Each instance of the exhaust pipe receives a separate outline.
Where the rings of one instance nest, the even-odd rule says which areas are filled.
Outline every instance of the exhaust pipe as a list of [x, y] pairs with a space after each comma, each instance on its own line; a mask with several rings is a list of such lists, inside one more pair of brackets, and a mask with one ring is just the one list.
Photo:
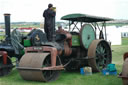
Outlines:
[[9, 42], [11, 41], [10, 36], [10, 14], [6, 14], [8, 13], [4, 14], [5, 20], [5, 31], [6, 37], [6, 41]]

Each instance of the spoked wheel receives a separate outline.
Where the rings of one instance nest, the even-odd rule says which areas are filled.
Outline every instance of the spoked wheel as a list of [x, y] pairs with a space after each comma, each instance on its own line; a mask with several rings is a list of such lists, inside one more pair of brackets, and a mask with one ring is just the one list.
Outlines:
[[4, 57], [0, 56], [0, 76], [4, 76], [9, 74], [11, 71], [13, 67], [13, 65], [10, 58], [8, 56], [7, 59], [7, 64], [4, 65], [3, 62], [3, 58]]
[[[60, 71], [54, 70], [46, 70], [42, 71], [44, 77], [46, 81], [52, 81], [57, 80], [58, 76], [59, 78]], [[51, 56], [49, 54], [44, 61], [43, 66], [44, 67], [52, 66], [51, 65]], [[57, 59], [57, 65], [60, 65], [59, 59]]]
[[[56, 70], [40, 70], [35, 68], [41, 68], [51, 66], [51, 55], [48, 53], [26, 53], [21, 59], [19, 65], [19, 67], [24, 67], [27, 69], [18, 69], [21, 76], [24, 80], [29, 80], [38, 81], [42, 81], [47, 82], [55, 80], [59, 77], [60, 71]], [[56, 65], [60, 65], [59, 59], [57, 57], [57, 60]], [[33, 69], [30, 69], [31, 68]]]
[[107, 66], [107, 64], [111, 63], [112, 59], [111, 49], [108, 43], [109, 42], [107, 42], [104, 40], [94, 40], [91, 44], [88, 50], [88, 55], [89, 59], [88, 62], [90, 67], [91, 65], [93, 72], [98, 72], [102, 70], [103, 68]]

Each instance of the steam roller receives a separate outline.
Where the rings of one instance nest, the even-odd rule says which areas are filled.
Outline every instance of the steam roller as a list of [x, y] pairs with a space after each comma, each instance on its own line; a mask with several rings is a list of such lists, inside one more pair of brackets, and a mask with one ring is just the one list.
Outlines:
[[[67, 31], [63, 29], [59, 29], [54, 32], [54, 37], [53, 41], [48, 41], [45, 33], [39, 29], [35, 29], [31, 31], [31, 32], [24, 36], [16, 29], [11, 32], [10, 29], [10, 14], [5, 14], [5, 32], [6, 36], [5, 40], [0, 43], [0, 76], [3, 76], [9, 74], [14, 66], [12, 63], [11, 58], [13, 57], [17, 58], [18, 63], [16, 65], [17, 70], [18, 69], [19, 73], [24, 80], [28, 80], [39, 81], [48, 82], [52, 81], [57, 80], [60, 74], [61, 70], [72, 71], [80, 70], [81, 67], [89, 66], [91, 67], [93, 72], [99, 72], [110, 63], [111, 63], [112, 59], [111, 48], [110, 44], [107, 42], [105, 22], [113, 20], [113, 19], [102, 17], [98, 17], [90, 15], [82, 14], [72, 14], [66, 15], [61, 18], [63, 20], [68, 20], [69, 22], [69, 31]], [[98, 22], [103, 22], [99, 24], [101, 25], [99, 26], [98, 27]], [[97, 33], [97, 31], [99, 31], [99, 36]], [[95, 36], [97, 35], [100, 37]]]
[[[90, 24], [85, 24], [81, 29], [80, 33], [73, 32], [71, 33], [67, 31], [63, 30], [57, 30], [56, 33], [56, 37], [55, 41], [51, 42], [47, 42], [43, 41], [41, 45], [42, 46], [36, 46], [28, 47], [25, 49], [25, 53], [20, 60], [19, 66], [17, 67], [21, 76], [24, 80], [29, 80], [38, 81], [49, 82], [58, 79], [61, 70], [73, 71], [78, 70], [82, 67], [87, 66], [93, 67], [92, 68], [93, 72], [100, 72], [107, 64], [111, 63], [111, 49], [109, 45], [106, 41], [102, 39], [96, 40], [95, 38], [95, 34], [93, 28]], [[86, 36], [83, 35], [86, 33]], [[90, 31], [92, 32], [94, 33], [90, 33]], [[83, 40], [86, 39], [86, 41]], [[88, 28], [89, 26], [89, 30]]]

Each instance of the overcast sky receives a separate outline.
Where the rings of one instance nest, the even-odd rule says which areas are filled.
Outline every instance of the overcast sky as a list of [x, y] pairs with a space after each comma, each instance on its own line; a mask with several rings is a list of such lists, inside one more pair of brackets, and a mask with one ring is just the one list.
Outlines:
[[4, 20], [3, 14], [6, 13], [10, 13], [11, 15], [11, 20], [12, 22], [21, 21], [36, 21], [40, 22], [43, 21], [42, 12], [46, 9], [48, 4], [51, 3], [57, 8], [57, 13], [56, 17], [57, 21], [60, 21], [60, 18], [64, 15], [66, 14], [77, 13], [91, 14], [92, 15], [108, 17], [116, 19], [128, 19], [128, 0], [0, 0], [0, 22], [3, 22]]

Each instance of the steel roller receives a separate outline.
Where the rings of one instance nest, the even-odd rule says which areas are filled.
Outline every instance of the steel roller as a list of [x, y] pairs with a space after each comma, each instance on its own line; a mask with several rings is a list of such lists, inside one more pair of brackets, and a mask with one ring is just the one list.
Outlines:
[[51, 65], [50, 62], [51, 62], [50, 59], [51, 59], [50, 57], [50, 53], [26, 53], [21, 59], [19, 65], [19, 67], [27, 68], [25, 69], [18, 69], [21, 76], [24, 80], [40, 81], [46, 82], [50, 81], [55, 80], [58, 78], [60, 71], [54, 70], [42, 70], [37, 68], [41, 68], [46, 67]]
[[[26, 53], [21, 59], [19, 65], [19, 67], [26, 67], [29, 68], [27, 67], [31, 68], [29, 67], [34, 68], [41, 68], [43, 64], [45, 57], [50, 53]], [[46, 81], [44, 77], [43, 76], [42, 71], [38, 70], [25, 70], [19, 69], [19, 72], [21, 76], [24, 80], [29, 80], [42, 81]]]

